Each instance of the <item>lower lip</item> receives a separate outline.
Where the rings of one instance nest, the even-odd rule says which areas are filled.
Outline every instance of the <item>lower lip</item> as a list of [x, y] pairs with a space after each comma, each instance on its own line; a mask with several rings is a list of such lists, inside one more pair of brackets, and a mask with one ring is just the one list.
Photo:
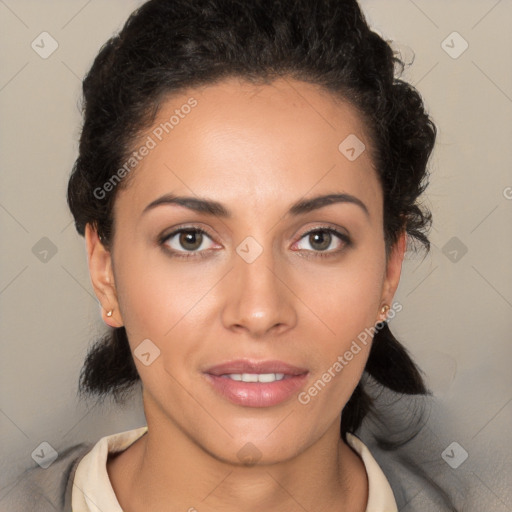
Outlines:
[[217, 376], [209, 374], [205, 374], [207, 379], [215, 390], [233, 403], [248, 407], [268, 407], [280, 404], [289, 398], [303, 387], [308, 374], [287, 377], [281, 380], [268, 383], [249, 383], [233, 380], [227, 377]]

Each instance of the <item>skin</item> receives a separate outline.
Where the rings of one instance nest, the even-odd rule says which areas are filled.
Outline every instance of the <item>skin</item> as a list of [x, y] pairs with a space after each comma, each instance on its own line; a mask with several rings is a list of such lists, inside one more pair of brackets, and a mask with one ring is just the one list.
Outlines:
[[[404, 232], [386, 260], [383, 230], [383, 194], [368, 151], [370, 144], [362, 121], [354, 107], [314, 85], [283, 78], [259, 87], [233, 78], [166, 99], [150, 132], [193, 96], [199, 103], [132, 171], [127, 189], [119, 190], [114, 207], [115, 234], [110, 252], [104, 248], [90, 224], [85, 233], [91, 280], [108, 326], [125, 326], [132, 351], [145, 339], [150, 339], [162, 352], [148, 367], [134, 357], [143, 385], [143, 401], [149, 432], [107, 463], [108, 473], [121, 506], [128, 512], [176, 510], [279, 511], [366, 510], [368, 478], [360, 457], [340, 439], [339, 424], [342, 410], [360, 379], [370, 350], [370, 342], [306, 406], [298, 402], [297, 394], [277, 406], [258, 408], [237, 406], [215, 392], [205, 380], [201, 370], [235, 358], [276, 359], [309, 369], [305, 391], [347, 350], [360, 333], [386, 317], [379, 311], [383, 304], [391, 304], [399, 281], [405, 246]], [[168, 193], [216, 200], [232, 211], [232, 219], [200, 213], [175, 205], [159, 206], [142, 215], [144, 208], [155, 199]], [[352, 203], [335, 203], [296, 217], [285, 215], [289, 207], [299, 200], [330, 193], [348, 193], [364, 202], [369, 212]], [[185, 253], [192, 244], [180, 245], [180, 234], [159, 246], [159, 236], [192, 224], [209, 232], [191, 259], [171, 257], [165, 248]], [[349, 161], [337, 148], [349, 134], [355, 134], [368, 148], [355, 161]], [[351, 246], [334, 236], [324, 245], [304, 233], [326, 225], [351, 236]], [[250, 235], [264, 250], [250, 265], [235, 250]], [[243, 466], [236, 453], [250, 441], [262, 457], [252, 466]]]

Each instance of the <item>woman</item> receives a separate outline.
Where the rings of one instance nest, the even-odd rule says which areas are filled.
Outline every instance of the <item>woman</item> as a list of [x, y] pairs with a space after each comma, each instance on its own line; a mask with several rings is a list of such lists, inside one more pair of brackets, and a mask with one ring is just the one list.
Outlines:
[[53, 465], [66, 474], [57, 493], [63, 510], [84, 511], [245, 510], [299, 510], [396, 511], [405, 504], [402, 480], [389, 480], [366, 445], [355, 434], [372, 407], [371, 383], [388, 393], [427, 395], [421, 374], [385, 323], [402, 309], [394, 300], [408, 239], [430, 249], [427, 234], [432, 215], [417, 202], [427, 183], [427, 164], [437, 133], [416, 89], [394, 76], [397, 60], [388, 44], [369, 28], [356, 1], [264, 0], [150, 0], [133, 13], [120, 34], [105, 43], [84, 81], [84, 123], [79, 152], [68, 186], [68, 201], [78, 232], [85, 237], [91, 280], [110, 332], [90, 350], [81, 375], [81, 392], [121, 399], [140, 381], [147, 427], [105, 437], [92, 447], [77, 446]]

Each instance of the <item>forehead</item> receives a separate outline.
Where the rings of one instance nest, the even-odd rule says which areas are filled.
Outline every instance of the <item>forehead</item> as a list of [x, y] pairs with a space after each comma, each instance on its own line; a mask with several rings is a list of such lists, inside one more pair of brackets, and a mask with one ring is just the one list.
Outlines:
[[[256, 86], [235, 77], [214, 84], [192, 89], [186, 92], [170, 96], [162, 104], [153, 125], [141, 135], [135, 149], [144, 144], [150, 148], [140, 160], [130, 176], [129, 186], [120, 192], [120, 205], [127, 200], [133, 212], [141, 212], [150, 201], [165, 193], [207, 196], [232, 205], [235, 212], [237, 206], [260, 205], [261, 209], [277, 202], [289, 204], [301, 197], [326, 192], [351, 193], [363, 199], [376, 216], [381, 206], [380, 188], [370, 155], [370, 143], [363, 121], [353, 106], [315, 85], [288, 79], [279, 79], [270, 84]], [[344, 152], [351, 145], [359, 153], [363, 143], [366, 147], [356, 159], [349, 159]]]

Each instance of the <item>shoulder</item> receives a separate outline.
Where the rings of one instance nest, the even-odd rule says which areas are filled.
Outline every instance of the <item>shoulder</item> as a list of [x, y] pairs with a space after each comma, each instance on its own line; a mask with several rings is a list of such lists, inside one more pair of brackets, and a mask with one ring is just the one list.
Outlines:
[[407, 512], [424, 511], [449, 512], [467, 509], [470, 492], [470, 480], [464, 471], [454, 471], [443, 458], [442, 454], [446, 447], [441, 438], [436, 432], [440, 432], [439, 414], [431, 414], [437, 406], [432, 397], [419, 395], [400, 395], [384, 388], [374, 402], [376, 414], [369, 414], [355, 433], [366, 445], [384, 473], [392, 489], [399, 510], [406, 508]]
[[29, 469], [20, 474], [5, 492], [0, 502], [0, 512], [25, 512], [29, 510], [33, 512], [69, 512], [71, 508], [71, 494], [74, 476], [78, 462], [93, 448], [93, 443], [81, 443], [60, 451], [56, 460], [46, 470], [38, 466]]
[[358, 432], [385, 475], [392, 489], [399, 511], [406, 507], [409, 512], [416, 512], [434, 511], [439, 512], [451, 512], [464, 509], [467, 504], [468, 480], [461, 474], [455, 474], [441, 457], [443, 448], [437, 445], [437, 440], [431, 438], [432, 434], [427, 430], [423, 430], [412, 440], [394, 449], [382, 443], [378, 439], [369, 437], [362, 432]]

